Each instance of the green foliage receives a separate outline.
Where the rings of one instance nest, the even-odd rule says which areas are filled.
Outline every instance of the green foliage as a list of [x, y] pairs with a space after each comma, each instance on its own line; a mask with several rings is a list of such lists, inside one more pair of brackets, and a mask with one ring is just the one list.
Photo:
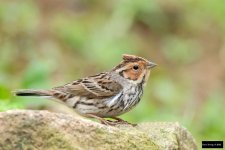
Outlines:
[[42, 104], [48, 108], [49, 104], [43, 101], [41, 102], [37, 99], [16, 98], [11, 95], [11, 91], [22, 88], [48, 88], [66, 83], [75, 79], [109, 69], [121, 61], [121, 54], [126, 53], [139, 55], [150, 59], [160, 65], [152, 71], [150, 80], [145, 90], [144, 96], [140, 104], [133, 110], [122, 117], [130, 121], [138, 122], [143, 120], [150, 121], [177, 121], [191, 130], [199, 142], [203, 140], [221, 140], [225, 134], [224, 97], [224, 66], [225, 13], [224, 1], [214, 1], [208, 0], [204, 1], [196, 0], [175, 1], [149, 0], [132, 1], [128, 0], [114, 1], [65, 1], [61, 2], [25, 0], [21, 1], [11, 1], [3, 0], [0, 4], [0, 111], [22, 108], [28, 108], [37, 105], [36, 110]]

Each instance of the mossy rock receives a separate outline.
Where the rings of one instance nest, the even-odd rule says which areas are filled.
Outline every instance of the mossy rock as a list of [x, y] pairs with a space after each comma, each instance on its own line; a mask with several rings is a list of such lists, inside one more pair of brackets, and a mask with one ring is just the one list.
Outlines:
[[197, 149], [195, 142], [190, 133], [184, 128], [177, 123], [170, 123], [166, 122], [162, 123], [159, 122], [139, 124], [136, 128], [129, 125], [120, 125], [115, 127], [103, 125], [92, 121], [72, 116], [67, 114], [53, 113], [46, 111], [16, 110], [9, 111], [0, 113], [0, 149], [3, 150], [84, 150], [88, 149], [105, 150], [129, 149], [152, 150], [171, 149], [175, 150], [177, 149], [186, 150]]

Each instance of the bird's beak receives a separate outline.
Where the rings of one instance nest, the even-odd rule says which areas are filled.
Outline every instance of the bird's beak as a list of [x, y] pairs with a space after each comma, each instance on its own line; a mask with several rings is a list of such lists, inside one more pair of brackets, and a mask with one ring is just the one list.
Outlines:
[[158, 65], [154, 63], [149, 61], [147, 65], [149, 69], [151, 69], [155, 67], [156, 66]]

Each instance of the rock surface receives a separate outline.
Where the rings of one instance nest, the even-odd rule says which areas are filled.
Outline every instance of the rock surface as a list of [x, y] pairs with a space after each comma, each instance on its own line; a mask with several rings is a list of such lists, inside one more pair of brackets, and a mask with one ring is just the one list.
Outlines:
[[194, 139], [188, 131], [177, 123], [163, 122], [144, 123], [134, 127], [127, 125], [120, 125], [115, 127], [103, 125], [93, 121], [75, 117], [67, 114], [53, 113], [46, 111], [16, 110], [9, 111], [0, 113], [0, 149], [3, 150], [84, 150], [93, 150], [91, 149], [102, 150], [119, 149], [124, 150], [128, 149], [153, 150], [165, 149], [172, 150], [180, 149], [181, 150], [193, 150], [197, 149]]

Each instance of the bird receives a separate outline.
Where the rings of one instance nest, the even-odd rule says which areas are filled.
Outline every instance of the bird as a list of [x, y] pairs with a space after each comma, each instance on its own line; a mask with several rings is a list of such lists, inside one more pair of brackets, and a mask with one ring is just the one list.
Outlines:
[[152, 68], [158, 65], [144, 58], [135, 55], [123, 54], [122, 57], [122, 61], [112, 69], [109, 71], [103, 72], [76, 80], [61, 86], [58, 86], [48, 90], [38, 89], [22, 89], [14, 91], [15, 96], [32, 96], [49, 97], [47, 98], [58, 100], [69, 107], [82, 116], [90, 118], [94, 118], [98, 120], [103, 124], [108, 125], [115, 125], [121, 123], [132, 124], [118, 117], [134, 108], [140, 101], [143, 94], [144, 87], [147, 82]]

